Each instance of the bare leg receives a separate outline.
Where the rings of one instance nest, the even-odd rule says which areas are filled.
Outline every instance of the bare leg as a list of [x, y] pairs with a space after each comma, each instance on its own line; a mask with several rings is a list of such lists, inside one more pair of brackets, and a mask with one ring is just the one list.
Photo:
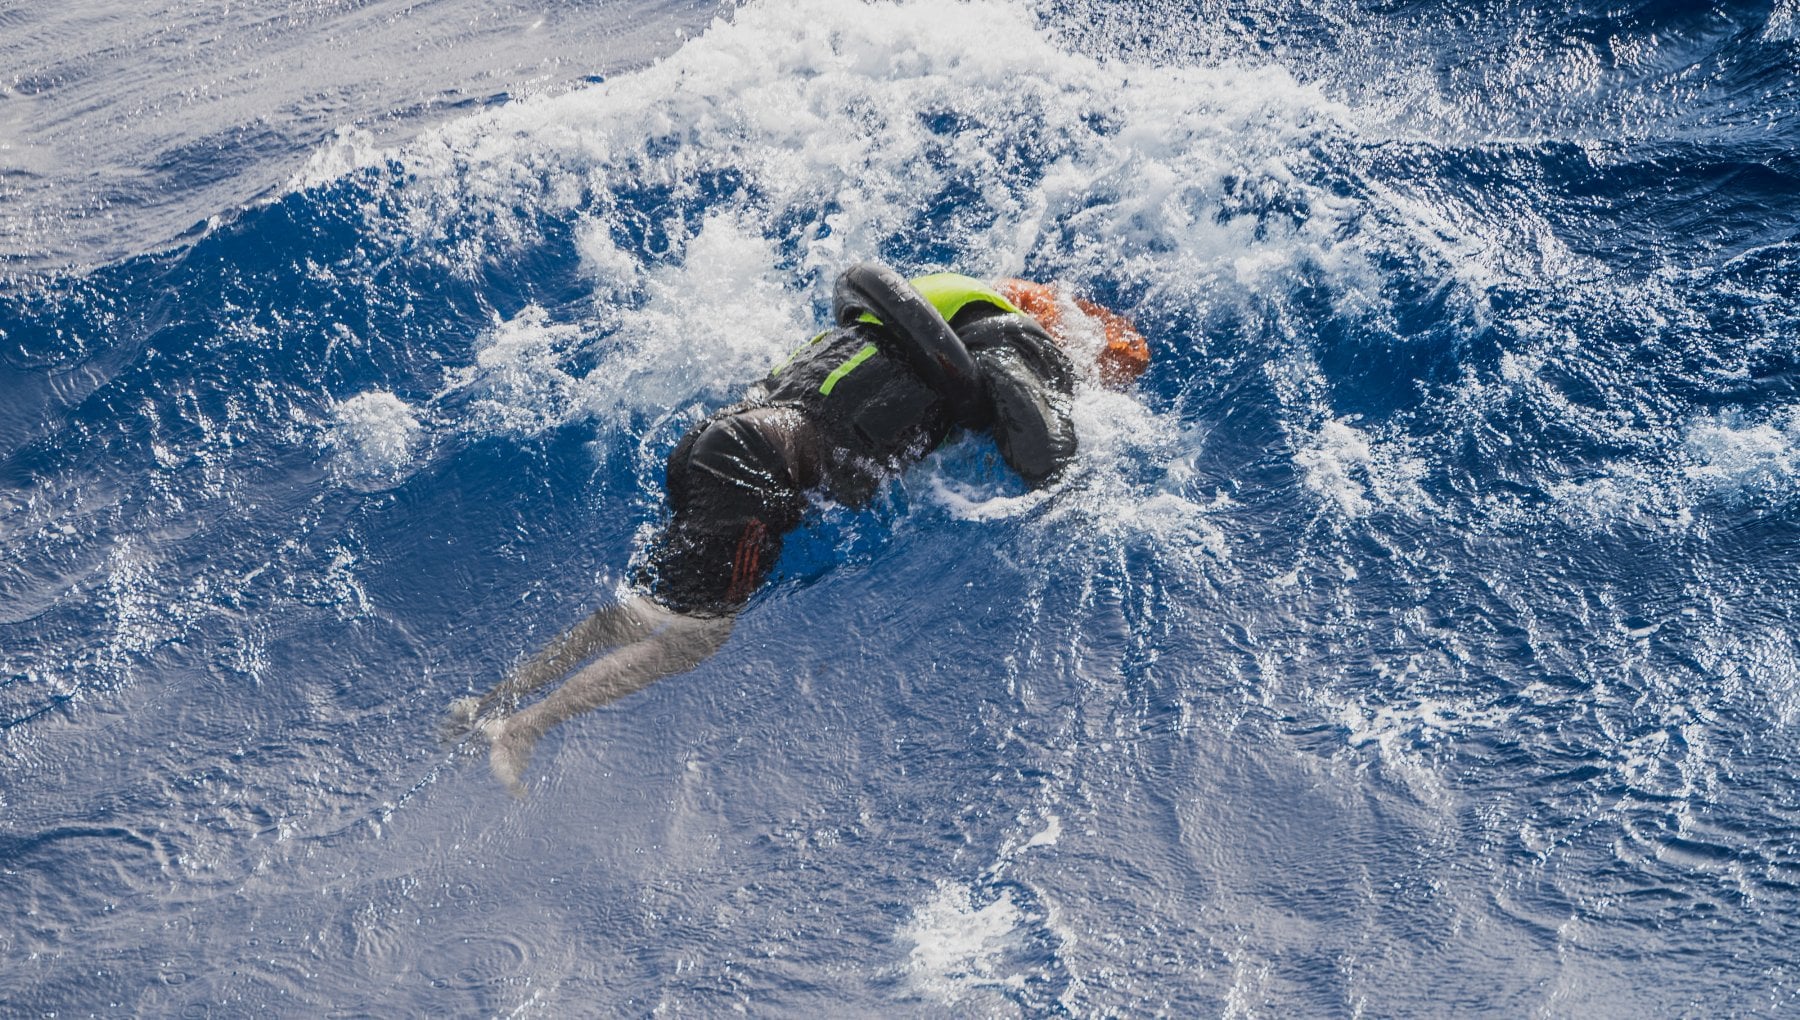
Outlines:
[[[497, 777], [516, 795], [522, 795], [521, 779], [536, 741], [552, 727], [570, 718], [645, 688], [657, 680], [690, 670], [711, 656], [729, 636], [733, 622], [731, 617], [704, 618], [680, 615], [641, 598], [633, 598], [620, 606], [635, 621], [624, 631], [630, 642], [585, 666], [540, 702], [512, 715], [496, 717], [480, 725], [490, 744], [490, 765]], [[547, 664], [563, 658], [549, 654], [563, 643], [559, 641], [539, 657]], [[534, 686], [541, 686], [549, 680], [539, 680]]]
[[658, 623], [651, 611], [655, 606], [644, 599], [633, 598], [623, 602], [605, 606], [565, 632], [480, 698], [467, 697], [454, 700], [443, 726], [443, 739], [457, 740], [474, 728], [479, 720], [496, 713], [510, 712], [523, 699], [544, 686], [566, 675], [571, 669], [603, 648], [627, 644], [649, 634]]

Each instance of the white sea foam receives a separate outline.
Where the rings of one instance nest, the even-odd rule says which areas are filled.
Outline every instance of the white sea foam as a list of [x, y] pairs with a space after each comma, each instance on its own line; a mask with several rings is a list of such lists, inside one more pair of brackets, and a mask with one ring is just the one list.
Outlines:
[[1685, 475], [1709, 490], [1729, 492], [1746, 490], [1765, 492], [1794, 491], [1800, 462], [1800, 407], [1788, 407], [1767, 420], [1754, 420], [1740, 412], [1696, 420], [1687, 430], [1683, 448], [1690, 461]]
[[394, 394], [378, 390], [363, 393], [335, 404], [325, 439], [329, 469], [341, 484], [371, 491], [399, 484], [410, 474], [424, 431], [414, 409]]
[[1514, 714], [1510, 709], [1459, 699], [1455, 700], [1420, 698], [1409, 703], [1368, 706], [1341, 701], [1335, 695], [1319, 694], [1326, 708], [1335, 708], [1339, 723], [1348, 730], [1346, 741], [1351, 748], [1374, 748], [1385, 768], [1402, 781], [1422, 803], [1444, 806], [1453, 798], [1445, 780], [1432, 761], [1429, 747], [1464, 737], [1472, 731], [1505, 728]]
[[1039, 506], [1052, 497], [1053, 491], [1047, 488], [1017, 495], [997, 494], [990, 487], [986, 492], [982, 487], [961, 482], [935, 472], [929, 477], [928, 490], [933, 499], [952, 513], [956, 518], [971, 521], [988, 521], [1023, 516]]
[[[764, 374], [796, 336], [806, 336], [810, 311], [802, 296], [783, 289], [768, 241], [730, 213], [708, 217], [687, 245], [686, 259], [647, 269], [613, 245], [603, 231], [591, 231], [581, 242], [584, 264], [598, 276], [602, 294], [592, 317], [578, 322], [555, 322], [541, 306], [531, 305], [485, 332], [473, 364], [451, 370], [436, 401], [465, 407], [456, 425], [474, 434], [507, 433], [528, 435], [579, 420], [616, 423], [631, 415], [655, 415], [693, 403], [723, 404], [747, 380]], [[597, 345], [601, 367], [581, 375], [573, 363]], [[620, 302], [636, 303], [629, 315], [622, 314]]]
[[1035, 847], [1048, 847], [1057, 845], [1062, 833], [1062, 826], [1060, 817], [1056, 813], [1047, 811], [1043, 813], [1045, 818], [1045, 827], [1033, 835], [1021, 846], [1020, 850], [1028, 850]]
[[[745, 382], [765, 374], [782, 353], [816, 331], [809, 303], [776, 268], [778, 257], [761, 230], [736, 211], [709, 215], [687, 244], [683, 261], [659, 265], [635, 278], [644, 299], [623, 322], [611, 341], [618, 351], [584, 381], [582, 407], [598, 417], [618, 408], [649, 410], [675, 406], [698, 397], [722, 404]], [[587, 257], [599, 259], [590, 246]]]
[[297, 191], [328, 184], [357, 170], [376, 163], [384, 158], [384, 151], [370, 131], [352, 126], [342, 126], [335, 131], [330, 141], [316, 149], [301, 168], [288, 183], [288, 190]]
[[1005, 888], [987, 905], [976, 907], [970, 888], [953, 882], [939, 882], [932, 897], [918, 909], [900, 934], [910, 948], [905, 971], [915, 990], [952, 1004], [980, 988], [1018, 989], [1024, 986], [1027, 976], [1008, 967], [1006, 957], [1019, 946], [1028, 917]]
[[486, 336], [473, 364], [450, 373], [445, 395], [461, 391], [471, 395], [467, 425], [478, 431], [530, 435], [566, 420], [575, 402], [580, 381], [563, 368], [563, 358], [583, 338], [583, 331], [573, 325], [552, 323], [543, 309], [532, 304], [510, 320], [498, 323]]
[[[1077, 279], [1101, 277], [1125, 284], [1140, 318], [1267, 302], [1322, 276], [1340, 315], [1382, 318], [1392, 272], [1370, 261], [1371, 251], [1420, 262], [1463, 295], [1454, 305], [1484, 318], [1486, 293], [1500, 282], [1593, 276], [1533, 209], [1476, 201], [1362, 173], [1344, 151], [1374, 142], [1437, 143], [1375, 110], [1349, 108], [1277, 65], [1097, 60], [1069, 51], [1025, 4], [936, 0], [871, 5], [801, 0], [747, 4], [655, 65], [568, 93], [531, 97], [452, 122], [399, 149], [380, 149], [365, 129], [347, 128], [317, 153], [295, 183], [305, 187], [366, 166], [404, 166], [398, 220], [387, 202], [369, 206], [370, 230], [398, 232], [470, 275], [536, 241], [543, 218], [570, 219], [597, 299], [575, 325], [607, 346], [595, 372], [575, 379], [556, 357], [520, 367], [535, 385], [512, 385], [483, 367], [489, 388], [463, 427], [512, 431], [588, 416], [716, 402], [813, 329], [832, 273], [921, 232], [916, 221], [955, 185], [959, 200], [936, 224], [956, 269], [997, 276], [1033, 266]], [[1321, 397], [1320, 370], [1298, 352], [1272, 350], [1271, 360], [1291, 360], [1290, 409], [1301, 476], [1336, 511], [1357, 517], [1387, 502], [1417, 502], [1416, 459], [1385, 429], [1350, 424]], [[970, 497], [959, 514], [1014, 515], [1031, 507]], [[1509, 375], [1511, 386], [1533, 388], [1535, 370]], [[618, 238], [657, 235], [639, 251]], [[1581, 420], [1587, 412], [1564, 402], [1558, 414]], [[633, 198], [650, 192], [669, 196], [668, 206]]]
[[[1256, 287], [1341, 244], [1336, 235], [1357, 204], [1305, 180], [1306, 145], [1334, 127], [1342, 110], [1277, 67], [1128, 67], [1064, 53], [1023, 8], [1002, 3], [854, 5], [805, 0], [797, 4], [751, 4], [653, 67], [567, 95], [524, 100], [447, 126], [399, 152], [365, 151], [347, 135], [316, 161], [320, 168], [398, 160], [410, 173], [408, 231], [446, 241], [461, 223], [489, 224], [479, 237], [458, 236], [448, 249], [452, 259], [484, 259], [533, 234], [530, 220], [545, 214], [579, 214], [598, 224], [634, 212], [609, 206], [620, 186], [667, 188], [676, 198], [695, 195], [706, 175], [723, 174], [732, 184], [706, 204], [735, 212], [765, 237], [796, 213], [825, 227], [806, 236], [789, 275], [834, 272], [848, 259], [872, 255], [950, 182], [967, 186], [952, 228], [964, 270], [1010, 272], [1050, 245], [1072, 266], [1102, 267], [1188, 295], [1224, 279]], [[1217, 216], [1226, 189], [1293, 197], [1308, 215], [1273, 221], [1255, 215]], [[691, 235], [684, 224], [655, 224], [669, 229], [670, 255], [679, 260]], [[737, 276], [725, 282], [742, 288], [757, 281]]]
[[1302, 470], [1306, 485], [1314, 491], [1332, 500], [1346, 513], [1359, 516], [1369, 509], [1366, 486], [1361, 479], [1367, 478], [1373, 459], [1367, 435], [1341, 420], [1326, 421], [1309, 443], [1296, 452], [1294, 460]]
[[1791, 499], [1800, 493], [1800, 407], [1790, 406], [1755, 413], [1738, 410], [1692, 417], [1680, 425], [1677, 442], [1654, 447], [1644, 454], [1621, 458], [1602, 467], [1593, 477], [1554, 484], [1549, 490], [1557, 505], [1569, 519], [1588, 527], [1606, 527], [1623, 520], [1656, 530], [1681, 530], [1693, 525], [1695, 507], [1709, 500], [1729, 504]]
[[[1062, 960], [1078, 940], [1065, 924], [1055, 900], [1032, 884], [1017, 884], [1004, 880], [1026, 854], [1057, 846], [1064, 830], [1061, 816], [1042, 802], [1018, 814], [1019, 831], [1007, 839], [979, 881], [971, 885], [942, 879], [895, 935], [907, 953], [902, 970], [915, 993], [966, 1009], [977, 1009], [981, 993], [1005, 995], [1046, 981], [1058, 972], [1058, 965], [1045, 961], [1044, 952]], [[1042, 826], [1024, 836], [1033, 824]]]
[[1549, 494], [1565, 520], [1586, 528], [1606, 528], [1625, 522], [1653, 531], [1676, 531], [1686, 527], [1693, 521], [1687, 488], [1662, 465], [1644, 465], [1635, 461], [1623, 461], [1612, 465], [1598, 476], [1578, 481], [1557, 482], [1550, 486]]
[[1432, 743], [1471, 729], [1490, 729], [1502, 726], [1512, 717], [1511, 711], [1493, 706], [1481, 706], [1467, 700], [1450, 701], [1423, 699], [1411, 705], [1381, 705], [1370, 710], [1348, 705], [1340, 706], [1339, 718], [1349, 731], [1347, 743], [1354, 748], [1376, 743], [1385, 751], [1398, 749], [1403, 742]]
[[[568, 221], [595, 300], [568, 323], [584, 335], [567, 340], [534, 308], [485, 339], [470, 371], [451, 380], [483, 389], [456, 425], [475, 432], [529, 430], [584, 417], [623, 426], [622, 416], [694, 413], [722, 402], [817, 327], [832, 276], [847, 262], [927, 239], [918, 217], [932, 209], [946, 265], [904, 264], [996, 275], [1023, 272], [1118, 283], [1164, 357], [1171, 341], [1202, 357], [1209, 337], [1158, 332], [1167, 315], [1203, 322], [1215, 310], [1276, 316], [1277, 343], [1267, 352], [1303, 481], [1331, 512], [1357, 518], [1385, 506], [1422, 508], [1425, 461], [1388, 422], [1360, 422], [1333, 408], [1305, 326], [1280, 324], [1289, 292], [1322, 282], [1338, 313], [1382, 331], [1395, 257], [1448, 282], [1450, 313], [1485, 321], [1487, 292], [1499, 284], [1594, 275], [1530, 209], [1496, 208], [1362, 174], [1346, 151], [1418, 130], [1343, 106], [1278, 66], [1153, 64], [1072, 54], [1024, 6], [990, 0], [864, 5], [802, 0], [794, 4], [749, 3], [655, 65], [570, 93], [519, 100], [449, 124], [400, 149], [379, 151], [348, 130], [314, 159], [313, 178], [359, 166], [397, 164], [407, 171], [397, 201], [368, 207], [371, 231], [397, 231], [471, 275], [537, 241], [543, 220]], [[1122, 506], [1147, 507], [1149, 522], [1223, 551], [1197, 480], [1178, 478], [1195, 447], [1177, 442], [1119, 443], [1106, 398], [1084, 393], [1077, 409], [1087, 470], [1053, 514], [1086, 505], [1115, 521]], [[1539, 380], [1566, 340], [1567, 324], [1525, 318], [1511, 324], [1528, 335], [1497, 380], [1471, 381], [1459, 405], [1432, 410], [1476, 421], [1520, 392], [1547, 414], [1616, 441], [1616, 425]], [[987, 518], [1036, 512], [1038, 500], [945, 486], [932, 494], [961, 517]], [[1564, 484], [1567, 505], [1636, 499], [1626, 479]], [[1163, 463], [1169, 475], [1096, 489], [1106, 465]], [[1696, 483], [1734, 470], [1725, 457], [1694, 458]], [[535, 349], [513, 346], [514, 334], [539, 336]]]
[[1075, 462], [1057, 487], [1021, 493], [1005, 479], [964, 480], [940, 469], [932, 472], [927, 490], [933, 500], [961, 519], [978, 521], [1022, 517], [1046, 506], [1046, 520], [1079, 527], [1084, 534], [1112, 538], [1135, 535], [1153, 538], [1166, 553], [1201, 552], [1223, 559], [1229, 550], [1223, 533], [1206, 518], [1228, 503], [1223, 497], [1193, 498], [1196, 484], [1191, 460], [1205, 440], [1204, 434], [1185, 431], [1175, 416], [1151, 411], [1135, 396], [1089, 385], [1078, 388], [1073, 408], [1078, 444]]
[[1423, 462], [1377, 443], [1370, 435], [1343, 419], [1327, 420], [1299, 442], [1293, 458], [1307, 487], [1352, 518], [1368, 513], [1376, 502], [1387, 504], [1399, 502], [1398, 494], [1416, 495], [1417, 479], [1424, 471]]
[[1800, 0], [1775, 0], [1761, 35], [1765, 41], [1791, 43], [1800, 40]]
[[[580, 419], [616, 429], [649, 415], [689, 418], [721, 404], [818, 327], [832, 277], [847, 262], [934, 240], [945, 265], [903, 264], [911, 272], [945, 267], [991, 276], [1023, 272], [1117, 285], [1161, 356], [1207, 357], [1207, 331], [1166, 328], [1226, 311], [1272, 325], [1267, 359], [1300, 479], [1328, 513], [1353, 520], [1384, 509], [1425, 510], [1429, 452], [1414, 448], [1404, 421], [1364, 421], [1335, 408], [1308, 326], [1285, 321], [1292, 292], [1322, 284], [1338, 315], [1388, 333], [1394, 262], [1447, 288], [1446, 315], [1485, 324], [1489, 291], [1570, 279], [1599, 280], [1597, 303], [1607, 304], [1604, 270], [1571, 251], [1530, 204], [1484, 202], [1394, 175], [1366, 174], [1356, 153], [1375, 143], [1509, 146], [1492, 138], [1420, 137], [1421, 122], [1345, 106], [1277, 65], [1160, 63], [1072, 54], [1025, 6], [993, 0], [864, 5], [801, 0], [793, 4], [748, 3], [655, 65], [570, 93], [519, 100], [448, 124], [401, 148], [382, 150], [348, 129], [315, 157], [309, 181], [364, 165], [405, 168], [396, 202], [369, 205], [369, 230], [398, 232], [471, 276], [537, 242], [545, 219], [568, 223], [595, 298], [585, 309], [529, 310], [494, 328], [450, 383], [477, 397], [442, 412], [467, 432], [527, 432]], [[1581, 349], [1578, 323], [1529, 306], [1506, 313], [1515, 341], [1496, 372], [1474, 371], [1428, 411], [1454, 430], [1513, 415], [1518, 403], [1601, 444], [1640, 448], [1609, 469], [1550, 486], [1554, 511], [1575, 522], [1686, 526], [1694, 500], [1785, 489], [1794, 464], [1793, 423], [1779, 419], [1694, 421], [1679, 448], [1661, 445], [1659, 425], [1570, 398], [1557, 374]], [[1191, 468], [1207, 437], [1180, 434], [1179, 410], [1162, 418], [1090, 384], [1076, 401], [1082, 460], [1043, 517], [1076, 514], [1109, 535], [1132, 530], [1167, 537], [1171, 554], [1227, 555], [1223, 533], [1207, 519], [1222, 504]], [[1046, 498], [934, 478], [929, 496], [961, 518], [1038, 515]], [[1679, 312], [1681, 281], [1654, 279], [1648, 300], [1616, 301], [1618, 315], [1650, 332]], [[1499, 497], [1483, 513], [1529, 514]]]
[[1080, 541], [1123, 542], [1149, 541], [1162, 560], [1187, 572], [1200, 571], [1207, 561], [1228, 561], [1230, 549], [1225, 533], [1210, 518], [1230, 505], [1229, 497], [1218, 491], [1206, 491], [1206, 479], [1198, 476], [1192, 464], [1209, 438], [1205, 431], [1184, 427], [1175, 415], [1156, 412], [1132, 395], [1089, 386], [1078, 392], [1073, 412], [1079, 444], [1076, 462], [1061, 491], [1045, 515], [1051, 541], [1068, 541], [1073, 533]]

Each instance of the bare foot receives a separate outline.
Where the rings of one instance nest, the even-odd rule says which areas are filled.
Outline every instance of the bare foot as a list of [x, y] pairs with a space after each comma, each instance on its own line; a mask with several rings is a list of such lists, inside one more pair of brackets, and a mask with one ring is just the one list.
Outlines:
[[481, 725], [482, 734], [490, 741], [489, 760], [491, 771], [515, 798], [523, 799], [525, 795], [522, 777], [529, 762], [536, 738], [508, 725], [511, 720], [504, 718], [491, 720]]
[[459, 742], [474, 728], [479, 707], [479, 699], [470, 696], [453, 699], [439, 727], [440, 739], [445, 745]]

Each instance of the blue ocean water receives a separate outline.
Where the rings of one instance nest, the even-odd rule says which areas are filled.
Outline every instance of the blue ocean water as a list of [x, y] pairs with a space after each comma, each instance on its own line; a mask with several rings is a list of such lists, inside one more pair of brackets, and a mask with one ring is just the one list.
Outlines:
[[[1800, 524], [1800, 7], [1777, 4], [1378, 2], [1029, 3], [1024, 0], [614, 4], [268, 0], [220, 10], [76, 0], [0, 10], [0, 759], [0, 1015], [50, 1015], [1659, 1016], [1800, 1014]], [[711, 662], [551, 732], [515, 801], [476, 758], [437, 742], [443, 710], [623, 590], [636, 549], [660, 518], [662, 461], [680, 433], [818, 327], [838, 268], [874, 256], [904, 268], [1052, 278], [1133, 316], [1156, 356], [1136, 391], [1079, 393], [1080, 464], [1046, 499], [1022, 494], [981, 438], [957, 439], [859, 513], [824, 505]]]

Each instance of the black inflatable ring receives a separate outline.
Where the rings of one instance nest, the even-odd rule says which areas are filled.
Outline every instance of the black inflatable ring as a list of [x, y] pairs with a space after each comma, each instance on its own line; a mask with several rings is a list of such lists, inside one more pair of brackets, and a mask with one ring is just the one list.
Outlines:
[[931, 389], [943, 397], [957, 421], [968, 426], [980, 422], [984, 405], [980, 370], [961, 340], [936, 309], [896, 271], [878, 263], [859, 263], [842, 272], [834, 287], [834, 319], [839, 326], [851, 326], [867, 313], [879, 318], [900, 345], [897, 353]]

